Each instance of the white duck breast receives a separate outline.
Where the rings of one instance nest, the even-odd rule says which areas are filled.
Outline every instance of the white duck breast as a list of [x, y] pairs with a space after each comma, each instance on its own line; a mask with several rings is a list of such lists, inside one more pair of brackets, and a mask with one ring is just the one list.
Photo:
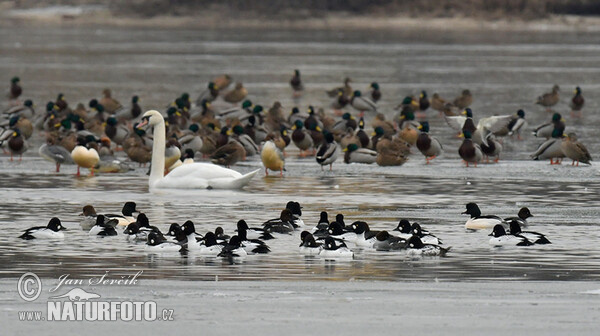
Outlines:
[[25, 232], [18, 238], [27, 240], [36, 239], [63, 239], [64, 235], [63, 230], [66, 230], [58, 218], [54, 217], [50, 221], [46, 227], [33, 227], [23, 231]]
[[508, 235], [502, 235], [504, 236], [490, 238], [489, 243], [490, 245], [495, 246], [525, 246], [532, 245], [527, 243], [528, 239], [522, 236]]

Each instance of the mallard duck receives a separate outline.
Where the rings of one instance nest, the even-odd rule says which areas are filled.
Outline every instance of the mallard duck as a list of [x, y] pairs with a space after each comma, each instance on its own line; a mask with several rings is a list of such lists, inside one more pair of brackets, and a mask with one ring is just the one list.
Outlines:
[[358, 130], [356, 131], [356, 135], [360, 142], [360, 147], [365, 148], [370, 148], [371, 146], [371, 140], [368, 135], [364, 130], [365, 123], [363, 118], [362, 117], [359, 119], [358, 126]]
[[332, 165], [337, 159], [340, 151], [337, 143], [335, 142], [333, 134], [329, 132], [324, 134], [325, 141], [320, 147], [316, 155], [316, 161], [320, 164], [322, 169], [324, 165], [330, 164], [330, 172], [332, 169]]
[[462, 91], [461, 95], [454, 99], [453, 104], [455, 106], [462, 110], [468, 107], [472, 104], [473, 100], [472, 94], [471, 94], [470, 90], [466, 89]]
[[272, 106], [268, 111], [265, 117], [264, 125], [271, 131], [276, 131], [280, 130], [281, 126], [287, 121], [284, 114], [284, 110], [281, 103], [279, 101], [275, 101]]
[[[133, 137], [131, 137], [123, 144], [124, 151], [127, 155], [133, 162], [137, 162], [141, 166], [146, 164], [146, 163], [150, 162], [152, 155], [151, 149], [150, 149], [143, 143], [141, 139]], [[131, 144], [126, 145], [127, 141]]]
[[232, 82], [232, 78], [231, 76], [227, 74], [223, 74], [214, 78], [212, 82], [221, 90], [223, 90], [227, 89]]
[[428, 98], [427, 93], [424, 89], [423, 91], [421, 91], [419, 98], [419, 110], [422, 112], [426, 112], [427, 108], [428, 110], [430, 106], [430, 102]]
[[248, 92], [241, 82], [238, 82], [233, 90], [229, 91], [223, 98], [225, 101], [234, 104], [236, 104], [240, 102], [245, 99], [248, 94]]
[[89, 149], [82, 145], [77, 145], [70, 154], [73, 160], [77, 165], [77, 172], [76, 176], [80, 176], [80, 169], [81, 167], [90, 169], [92, 177], [94, 174], [94, 167], [98, 164], [99, 160], [99, 154], [95, 149], [91, 148]]
[[337, 87], [333, 89], [329, 90], [326, 91], [327, 95], [332, 98], [340, 96], [339, 95], [341, 91], [342, 96], [346, 96], [347, 97], [351, 95], [352, 93], [352, 88], [349, 83], [351, 82], [351, 79], [347, 76], [344, 80], [344, 85], [340, 87]]
[[107, 88], [103, 90], [103, 97], [104, 98], [100, 99], [99, 104], [103, 106], [105, 111], [110, 114], [112, 114], [116, 111], [122, 107], [122, 104], [118, 101], [112, 97], [112, 93], [110, 89]]
[[202, 105], [202, 101], [205, 100], [208, 102], [212, 102], [213, 101], [218, 97], [219, 93], [220, 87], [218, 86], [213, 82], [209, 82], [209, 83], [206, 90], [201, 93], [198, 97], [196, 101], [196, 106], [200, 106]]
[[402, 101], [395, 109], [401, 111], [394, 116], [393, 121], [401, 128], [403, 123], [408, 113], [414, 113], [418, 110], [419, 105], [418, 101], [411, 96], [406, 96]]
[[403, 164], [407, 161], [407, 155], [406, 151], [399, 146], [395, 145], [391, 140], [388, 145], [384, 146], [380, 146], [377, 152], [376, 163], [380, 166], [399, 166]]
[[33, 104], [32, 100], [28, 99], [24, 101], [23, 105], [19, 105], [11, 107], [4, 111], [3, 114], [7, 118], [9, 119], [15, 116], [18, 116], [27, 118], [31, 120], [31, 119], [35, 114], [34, 104]]
[[344, 148], [343, 151], [345, 152], [344, 157], [344, 162], [348, 164], [351, 163], [361, 163], [370, 164], [376, 162], [377, 156], [377, 152], [367, 148], [359, 148], [359, 146], [353, 143]]
[[559, 92], [560, 90], [559, 86], [555, 84], [552, 89], [552, 91], [548, 93], [544, 93], [543, 95], [538, 97], [536, 103], [537, 104], [542, 106], [545, 107], [547, 112], [549, 112], [552, 110], [550, 108], [558, 103], [560, 98], [559, 96]]
[[438, 93], [434, 93], [432, 96], [431, 102], [430, 103], [432, 108], [440, 113], [440, 115], [444, 114], [445, 107], [447, 103]]
[[373, 102], [376, 103], [381, 99], [381, 93], [379, 85], [377, 82], [372, 82], [370, 85], [370, 96]]
[[562, 141], [561, 148], [566, 157], [573, 160], [572, 165], [574, 165], [576, 161], [578, 166], [580, 161], [586, 164], [591, 164], [592, 159], [590, 154], [586, 147], [580, 142], [579, 142], [575, 133], [569, 133]]
[[71, 113], [72, 112], [69, 106], [63, 93], [59, 93], [57, 96], [55, 103], [56, 107], [57, 107], [59, 112], [65, 114]]
[[23, 91], [21, 86], [19, 85], [20, 81], [20, 77], [13, 77], [11, 80], [11, 85], [7, 96], [10, 100], [14, 100], [18, 99], [21, 95]]
[[344, 94], [343, 90], [339, 89], [338, 89], [337, 93], [333, 100], [330, 104], [330, 106], [334, 111], [334, 113], [339, 114], [343, 113], [341, 111], [350, 101], [348, 97], [349, 96], [344, 95]]
[[254, 142], [250, 136], [244, 133], [244, 129], [241, 125], [237, 125], [232, 128], [234, 134], [233, 138], [239, 142], [243, 146], [245, 150], [246, 156], [253, 156], [259, 153], [259, 149], [255, 142]]
[[290, 84], [294, 92], [293, 94], [295, 98], [301, 96], [304, 89], [303, 83], [302, 83], [300, 75], [300, 71], [296, 69], [295, 71], [294, 69], [294, 74], [290, 81]]
[[483, 155], [480, 146], [473, 141], [471, 132], [466, 129], [463, 133], [464, 139], [461, 145], [458, 150], [460, 156], [464, 161], [467, 167], [469, 166], [469, 163], [474, 163], [475, 167], [477, 166], [477, 163], [481, 161]]
[[541, 160], [550, 159], [550, 164], [560, 164], [565, 155], [562, 149], [562, 144], [563, 130], [560, 128], [554, 128], [551, 138], [542, 143], [534, 153], [530, 155], [533, 160]]
[[512, 118], [507, 127], [509, 136], [514, 136], [512, 135], [516, 134], [518, 140], [522, 140], [521, 135], [521, 131], [527, 128], [528, 124], [527, 120], [525, 118], [525, 112], [521, 109], [519, 110], [518, 110], [516, 115]]
[[[370, 145], [369, 149], [376, 149], [378, 144], [379, 140], [385, 137], [386, 137], [385, 133], [382, 127], [379, 126], [375, 128], [371, 138]], [[390, 138], [392, 137], [390, 136], [386, 136]]]
[[297, 107], [293, 107], [287, 120], [290, 125], [295, 125], [296, 121], [300, 120], [300, 121], [304, 122], [309, 116], [308, 113], [300, 112], [300, 111]]
[[431, 160], [435, 158], [441, 154], [443, 149], [441, 144], [438, 139], [429, 135], [429, 123], [426, 121], [421, 122], [419, 127], [420, 133], [417, 138], [416, 145], [420, 152], [425, 156], [426, 160], [426, 164], [429, 164]]
[[230, 139], [228, 143], [223, 146], [219, 147], [210, 157], [212, 162], [219, 165], [227, 166], [228, 168], [244, 158], [246, 155], [244, 147], [235, 139]]
[[127, 127], [123, 125], [119, 124], [117, 118], [113, 117], [109, 117], [107, 120], [106, 125], [104, 130], [106, 135], [109, 139], [117, 144], [121, 147], [126, 138], [128, 138], [130, 133]]
[[382, 113], [378, 113], [372, 121], [371, 124], [374, 130], [378, 127], [381, 127], [383, 131], [386, 136], [393, 136], [396, 132], [394, 124], [392, 121], [386, 120], [385, 115]]
[[193, 153], [200, 151], [203, 145], [203, 140], [199, 133], [200, 129], [199, 124], [191, 124], [188, 129], [188, 131], [184, 132], [183, 136], [178, 139], [179, 142], [182, 146], [183, 151], [188, 150], [186, 149], [191, 149]]
[[33, 132], [33, 126], [31, 122], [28, 118], [18, 115], [14, 115], [9, 121], [9, 127], [13, 129], [18, 129], [25, 138], [25, 139], [29, 139], [31, 136]]
[[53, 137], [48, 137], [47, 142], [40, 147], [38, 151], [39, 155], [43, 158], [47, 160], [56, 164], [56, 173], [60, 172], [60, 164], [74, 164], [74, 162], [69, 151], [64, 147], [56, 144], [56, 139]]
[[536, 137], [543, 137], [547, 139], [554, 137], [554, 134], [558, 136], [562, 135], [565, 129], [564, 118], [558, 113], [553, 113], [552, 120], [548, 123], [543, 124], [539, 126], [534, 130], [532, 134]]
[[357, 110], [362, 113], [367, 112], [377, 112], [377, 108], [376, 104], [372, 100], [367, 97], [363, 97], [361, 91], [357, 90], [354, 91], [350, 100], [351, 106]]
[[292, 127], [293, 131], [292, 136], [292, 140], [296, 146], [300, 149], [300, 156], [304, 157], [306, 154], [305, 152], [310, 149], [314, 149], [314, 143], [312, 138], [309, 132], [303, 128], [305, 124], [301, 120], [297, 120]]
[[581, 117], [582, 115], [582, 111], [581, 111], [584, 105], [585, 101], [583, 96], [582, 95], [582, 91], [581, 89], [578, 85], [575, 89], [573, 98], [571, 100], [571, 105], [570, 103], [571, 111], [571, 116], [575, 117], [577, 111], [577, 117]]
[[489, 133], [486, 138], [486, 141], [481, 144], [480, 146], [482, 153], [486, 158], [486, 162], [489, 162], [489, 156], [495, 156], [494, 162], [499, 162], [499, 156], [503, 148], [502, 144], [495, 137], [493, 133]]
[[261, 159], [263, 164], [265, 168], [265, 175], [268, 176], [268, 170], [280, 171], [280, 176], [283, 176], [284, 164], [285, 159], [282, 153], [279, 149], [274, 142], [269, 140], [264, 143], [261, 153]]
[[417, 139], [419, 134], [417, 130], [420, 125], [414, 120], [414, 115], [412, 112], [408, 111], [402, 120], [401, 129], [398, 136], [407, 142], [412, 146], [416, 145]]
[[142, 109], [139, 104], [140, 102], [139, 98], [136, 94], [131, 99], [131, 104], [120, 109], [116, 112], [114, 116], [118, 121], [122, 123], [126, 123], [131, 121], [136, 120], [140, 117], [142, 113]]
[[13, 155], [19, 155], [19, 161], [23, 160], [22, 159], [22, 154], [27, 151], [28, 145], [25, 138], [21, 133], [20, 129], [13, 129], [12, 132], [8, 138], [7, 142], [7, 146], [9, 149], [11, 157], [9, 161], [13, 161]]
[[339, 139], [339, 143], [341, 147], [341, 148], [345, 148], [350, 144], [355, 144], [359, 146], [360, 148], [361, 144], [361, 140], [360, 139], [351, 128], [348, 128], [343, 136]]

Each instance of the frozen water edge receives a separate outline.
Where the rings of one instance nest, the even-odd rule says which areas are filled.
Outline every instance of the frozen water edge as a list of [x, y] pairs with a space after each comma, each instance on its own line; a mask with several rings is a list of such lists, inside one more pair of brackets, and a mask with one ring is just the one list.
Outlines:
[[504, 335], [508, 332], [531, 335], [569, 334], [574, 335], [597, 335], [596, 322], [600, 312], [597, 302], [598, 296], [590, 294], [598, 290], [598, 284], [587, 282], [407, 282], [381, 282], [263, 281], [259, 282], [233, 281], [212, 282], [168, 280], [141, 280], [136, 287], [91, 287], [105, 299], [112, 301], [125, 300], [156, 300], [159, 311], [164, 308], [175, 308], [174, 322], [18, 322], [17, 312], [25, 310], [44, 310], [48, 294], [46, 290], [35, 303], [23, 302], [15, 290], [17, 279], [2, 279], [0, 283], [1, 318], [4, 332], [11, 335], [29, 335], [43, 328], [57, 335], [80, 335], [82, 330], [101, 325], [103, 331], [115, 335], [130, 335], [130, 327], [136, 327], [136, 333], [148, 332], [155, 334], [177, 330], [177, 334], [228, 335], [241, 331], [246, 335], [309, 335], [318, 333], [347, 335], [382, 334], [396, 331], [451, 335]]

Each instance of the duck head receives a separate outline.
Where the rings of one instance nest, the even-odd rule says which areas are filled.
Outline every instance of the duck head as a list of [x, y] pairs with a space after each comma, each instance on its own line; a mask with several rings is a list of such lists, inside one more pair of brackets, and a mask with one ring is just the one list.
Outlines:
[[481, 212], [477, 204], [475, 203], [470, 203], [466, 204], [466, 211], [461, 214], [468, 214], [472, 216], [470, 217], [477, 217], [481, 216]]
[[62, 225], [60, 219], [56, 217], [52, 217], [47, 226], [47, 228], [55, 232], [62, 231], [60, 230], [65, 230], [67, 229], [63, 226]]
[[394, 231], [398, 231], [402, 233], [408, 234], [411, 230], [411, 226], [408, 220], [404, 219], [401, 219], [398, 225], [394, 230]]
[[497, 238], [502, 236], [506, 235], [506, 232], [503, 226], [499, 224], [495, 225], [491, 234], [488, 235], [491, 236], [492, 236]]

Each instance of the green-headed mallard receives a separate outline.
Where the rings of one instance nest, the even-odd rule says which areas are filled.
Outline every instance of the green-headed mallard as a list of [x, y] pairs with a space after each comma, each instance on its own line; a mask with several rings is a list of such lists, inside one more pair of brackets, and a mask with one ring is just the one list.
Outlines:
[[420, 152], [425, 156], [426, 160], [426, 164], [429, 164], [430, 160], [434, 159], [442, 153], [443, 148], [441, 144], [438, 139], [429, 135], [429, 123], [426, 121], [422, 121], [419, 127], [420, 131], [416, 143], [416, 145]]
[[580, 161], [586, 164], [591, 164], [592, 159], [590, 154], [586, 147], [580, 142], [579, 142], [575, 133], [570, 133], [562, 140], [561, 147], [562, 151], [569, 159], [573, 160], [572, 165], [574, 165], [576, 161], [578, 166]]
[[565, 155], [562, 149], [563, 129], [559, 126], [555, 127], [552, 133], [551, 138], [542, 143], [534, 153], [530, 155], [533, 160], [541, 160], [550, 159], [550, 164], [560, 164]]
[[350, 100], [351, 106], [357, 110], [362, 113], [367, 112], [372, 112], [377, 113], [377, 108], [376, 103], [371, 100], [371, 99], [367, 97], [363, 97], [361, 91], [357, 90], [354, 91]]
[[481, 161], [483, 155], [480, 146], [472, 141], [472, 134], [468, 129], [463, 132], [464, 139], [461, 145], [458, 150], [460, 156], [464, 161], [467, 167], [469, 166], [469, 163], [474, 163], [475, 167], [477, 166], [477, 163]]
[[128, 138], [130, 133], [128, 128], [120, 123], [119, 125], [117, 118], [113, 117], [108, 117], [104, 131], [107, 137], [118, 145], [122, 147], [122, 145], [126, 138]]
[[344, 157], [344, 162], [348, 164], [351, 163], [361, 163], [370, 164], [376, 162], [377, 156], [377, 152], [373, 150], [366, 148], [359, 148], [359, 146], [353, 143], [352, 143], [342, 150], [345, 152]]
[[582, 92], [581, 88], [577, 85], [574, 92], [574, 96], [572, 97], [570, 106], [571, 108], [571, 116], [576, 117], [574, 116], [581, 117], [582, 115], [582, 109], [584, 105], [585, 101], [583, 95], [582, 97]]
[[32, 118], [35, 114], [34, 104], [33, 104], [32, 100], [28, 99], [27, 100], [26, 99], [22, 105], [20, 105], [14, 106], [7, 109], [2, 113], [9, 119], [15, 116], [25, 117], [31, 120]]
[[203, 100], [206, 100], [207, 102], [211, 102], [215, 100], [218, 97], [220, 88], [214, 82], [210, 82], [208, 85], [206, 90], [201, 93], [198, 97], [196, 101], [196, 106], [201, 106]]
[[379, 85], [377, 82], [372, 82], [369, 87], [370, 89], [370, 96], [373, 102], [376, 103], [381, 99], [381, 93]]
[[[548, 139], [552, 138], [554, 134], [558, 134], [562, 136], [565, 128], [564, 119], [559, 113], [554, 113], [550, 122], [543, 124], [539, 126], [532, 132], [535, 137], [542, 137]], [[555, 133], [555, 129], [560, 129], [560, 132], [556, 131]]]
[[314, 143], [312, 138], [310, 134], [304, 127], [304, 123], [300, 120], [296, 120], [292, 128], [294, 130], [292, 134], [292, 140], [296, 146], [300, 149], [301, 153], [300, 152], [301, 157], [306, 156], [305, 150], [306, 151], [310, 149], [314, 149]]
[[191, 149], [193, 153], [200, 151], [203, 145], [203, 141], [200, 135], [200, 128], [198, 124], [191, 124], [189, 127], [178, 140], [181, 145], [184, 152], [188, 149]]
[[332, 164], [337, 160], [340, 150], [338, 144], [335, 142], [333, 134], [327, 131], [324, 135], [325, 141], [320, 147], [316, 155], [316, 161], [320, 164], [322, 169], [326, 165], [330, 164], [330, 172], [332, 169]]

